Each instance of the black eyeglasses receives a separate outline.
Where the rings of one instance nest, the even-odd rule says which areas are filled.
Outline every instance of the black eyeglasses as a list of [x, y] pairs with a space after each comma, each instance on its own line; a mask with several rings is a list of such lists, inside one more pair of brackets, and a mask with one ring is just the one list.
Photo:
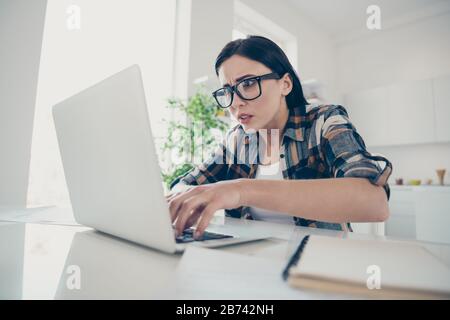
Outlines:
[[262, 92], [261, 87], [261, 80], [276, 79], [280, 79], [280, 76], [276, 73], [271, 73], [263, 75], [247, 78], [239, 81], [233, 86], [227, 85], [217, 90], [212, 93], [216, 101], [221, 108], [226, 108], [230, 107], [233, 101], [234, 93], [236, 93], [241, 99], [249, 101], [250, 100], [254, 100], [261, 96]]

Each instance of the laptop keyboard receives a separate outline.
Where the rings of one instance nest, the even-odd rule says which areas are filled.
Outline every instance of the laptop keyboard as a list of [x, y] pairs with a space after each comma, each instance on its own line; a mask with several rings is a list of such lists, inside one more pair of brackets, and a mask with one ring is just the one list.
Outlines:
[[195, 229], [191, 228], [184, 230], [183, 234], [177, 237], [176, 238], [176, 242], [179, 243], [184, 243], [196, 241], [214, 240], [228, 238], [233, 238], [233, 236], [224, 234], [214, 233], [206, 231], [203, 233], [202, 237], [198, 239], [194, 239], [194, 235]]

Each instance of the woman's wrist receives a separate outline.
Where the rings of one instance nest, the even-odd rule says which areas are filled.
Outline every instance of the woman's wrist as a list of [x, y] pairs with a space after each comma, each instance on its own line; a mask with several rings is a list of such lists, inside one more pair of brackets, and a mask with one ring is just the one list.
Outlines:
[[248, 179], [241, 178], [236, 180], [236, 184], [239, 195], [239, 205], [238, 207], [244, 206], [248, 206], [248, 202], [249, 192], [250, 189], [248, 184], [250, 180]]

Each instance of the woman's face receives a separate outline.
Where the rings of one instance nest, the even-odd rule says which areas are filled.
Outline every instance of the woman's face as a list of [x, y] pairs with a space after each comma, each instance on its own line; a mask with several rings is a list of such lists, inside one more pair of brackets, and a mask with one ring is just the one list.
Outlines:
[[[254, 100], [243, 100], [235, 93], [232, 104], [229, 109], [232, 117], [238, 121], [246, 132], [251, 129], [255, 130], [264, 129], [283, 129], [288, 113], [285, 97], [289, 94], [292, 89], [292, 81], [287, 73], [279, 80], [270, 79], [266, 80], [261, 80], [261, 88], [262, 92], [261, 96]], [[273, 72], [268, 67], [258, 62], [239, 55], [234, 55], [222, 63], [219, 69], [219, 79], [222, 86], [228, 85], [232, 86], [240, 80], [256, 76], [264, 75]]]

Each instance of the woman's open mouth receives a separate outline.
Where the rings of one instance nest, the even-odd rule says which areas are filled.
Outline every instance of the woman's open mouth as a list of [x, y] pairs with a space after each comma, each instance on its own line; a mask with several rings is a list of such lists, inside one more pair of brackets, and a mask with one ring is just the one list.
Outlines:
[[246, 114], [242, 114], [238, 116], [238, 121], [242, 124], [248, 124], [251, 120], [253, 117], [253, 115]]

